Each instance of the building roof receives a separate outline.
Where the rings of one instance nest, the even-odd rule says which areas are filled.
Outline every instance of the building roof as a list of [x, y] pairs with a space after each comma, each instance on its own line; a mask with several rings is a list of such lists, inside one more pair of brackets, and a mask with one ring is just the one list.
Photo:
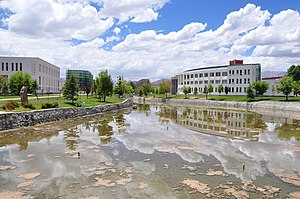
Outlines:
[[284, 77], [285, 76], [276, 76], [274, 77], [263, 77], [262, 80], [271, 80], [280, 79]]
[[261, 65], [258, 63], [254, 63], [250, 64], [244, 64], [230, 65], [217, 66], [205, 67], [197, 68], [184, 71], [184, 72], [188, 72], [200, 70], [211, 69], [222, 68], [226, 68], [230, 66], [240, 66], [255, 65]]

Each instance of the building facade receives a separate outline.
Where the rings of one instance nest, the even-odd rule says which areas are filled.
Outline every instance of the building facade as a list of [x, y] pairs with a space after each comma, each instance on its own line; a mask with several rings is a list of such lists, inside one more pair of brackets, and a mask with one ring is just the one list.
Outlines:
[[[198, 93], [203, 93], [205, 87], [207, 87], [210, 83], [213, 87], [213, 91], [211, 94], [215, 95], [219, 94], [218, 91], [218, 85], [223, 85], [223, 94], [226, 86], [228, 89], [228, 95], [246, 95], [246, 91], [248, 86], [254, 82], [261, 80], [261, 66], [259, 63], [251, 64], [244, 64], [242, 60], [231, 60], [229, 65], [222, 66], [218, 66], [206, 67], [188, 70], [182, 73], [172, 77], [172, 94], [178, 93], [182, 95], [184, 86], [191, 87], [193, 93], [196, 89]], [[173, 84], [173, 83], [177, 83], [177, 91], [175, 86]]]
[[33, 79], [37, 81], [38, 85], [38, 91], [36, 92], [42, 93], [40, 92], [47, 93], [45, 92], [54, 93], [60, 93], [60, 68], [52, 64], [37, 57], [0, 57], [0, 74], [7, 78], [11, 75], [15, 73], [20, 71], [25, 73], [29, 73]]
[[269, 87], [265, 94], [263, 95], [270, 96], [284, 96], [283, 93], [280, 92], [279, 94], [277, 91], [277, 86], [279, 85], [281, 78], [285, 77], [283, 76], [278, 76], [274, 77], [266, 77], [262, 78], [262, 81], [266, 81], [269, 85]]
[[66, 79], [69, 79], [71, 76], [72, 75], [76, 78], [77, 82], [79, 85], [80, 92], [81, 91], [85, 91], [85, 89], [87, 85], [91, 86], [93, 82], [93, 74], [92, 76], [91, 72], [83, 70], [67, 70], [66, 77]]

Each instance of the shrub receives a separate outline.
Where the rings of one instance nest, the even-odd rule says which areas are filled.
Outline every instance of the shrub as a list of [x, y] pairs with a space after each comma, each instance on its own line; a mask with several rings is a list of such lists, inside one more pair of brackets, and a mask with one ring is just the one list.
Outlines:
[[17, 101], [13, 100], [9, 100], [7, 101], [6, 101], [4, 105], [1, 107], [5, 110], [14, 110], [14, 109], [19, 107], [19, 105]]
[[58, 102], [54, 102], [56, 103], [42, 103], [42, 109], [54, 108], [58, 108]]
[[34, 105], [30, 103], [25, 103], [21, 105], [25, 108], [28, 108], [33, 110], [36, 109]]

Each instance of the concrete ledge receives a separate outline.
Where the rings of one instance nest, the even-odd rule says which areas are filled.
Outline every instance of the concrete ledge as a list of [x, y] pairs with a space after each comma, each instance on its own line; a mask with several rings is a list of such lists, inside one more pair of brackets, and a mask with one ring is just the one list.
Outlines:
[[108, 105], [91, 107], [83, 108], [62, 108], [48, 109], [32, 111], [24, 112], [4, 113], [0, 114], [0, 131], [18, 128], [26, 126], [30, 126], [42, 123], [62, 120], [72, 118], [100, 113], [114, 110], [126, 108], [132, 106], [132, 100], [128, 99], [121, 103]]
[[296, 118], [300, 118], [300, 102], [275, 102], [269, 101], [249, 102], [245, 102], [223, 101], [217, 101], [202, 99], [169, 99], [153, 98], [133, 97], [133, 102], [136, 103], [162, 104], [164, 104], [179, 106], [193, 106], [197, 107], [216, 108], [240, 109], [248, 111], [253, 111], [261, 113], [265, 113], [283, 116]]

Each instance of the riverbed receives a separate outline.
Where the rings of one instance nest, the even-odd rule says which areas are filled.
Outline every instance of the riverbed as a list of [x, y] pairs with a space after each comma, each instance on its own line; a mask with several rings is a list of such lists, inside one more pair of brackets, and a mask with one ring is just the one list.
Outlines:
[[0, 198], [12, 196], [20, 198], [122, 198], [243, 198], [300, 198], [300, 121], [295, 119], [236, 110], [156, 105], [138, 105], [136, 110], [126, 109], [82, 118], [51, 123], [9, 131], [1, 132], [0, 137]]

